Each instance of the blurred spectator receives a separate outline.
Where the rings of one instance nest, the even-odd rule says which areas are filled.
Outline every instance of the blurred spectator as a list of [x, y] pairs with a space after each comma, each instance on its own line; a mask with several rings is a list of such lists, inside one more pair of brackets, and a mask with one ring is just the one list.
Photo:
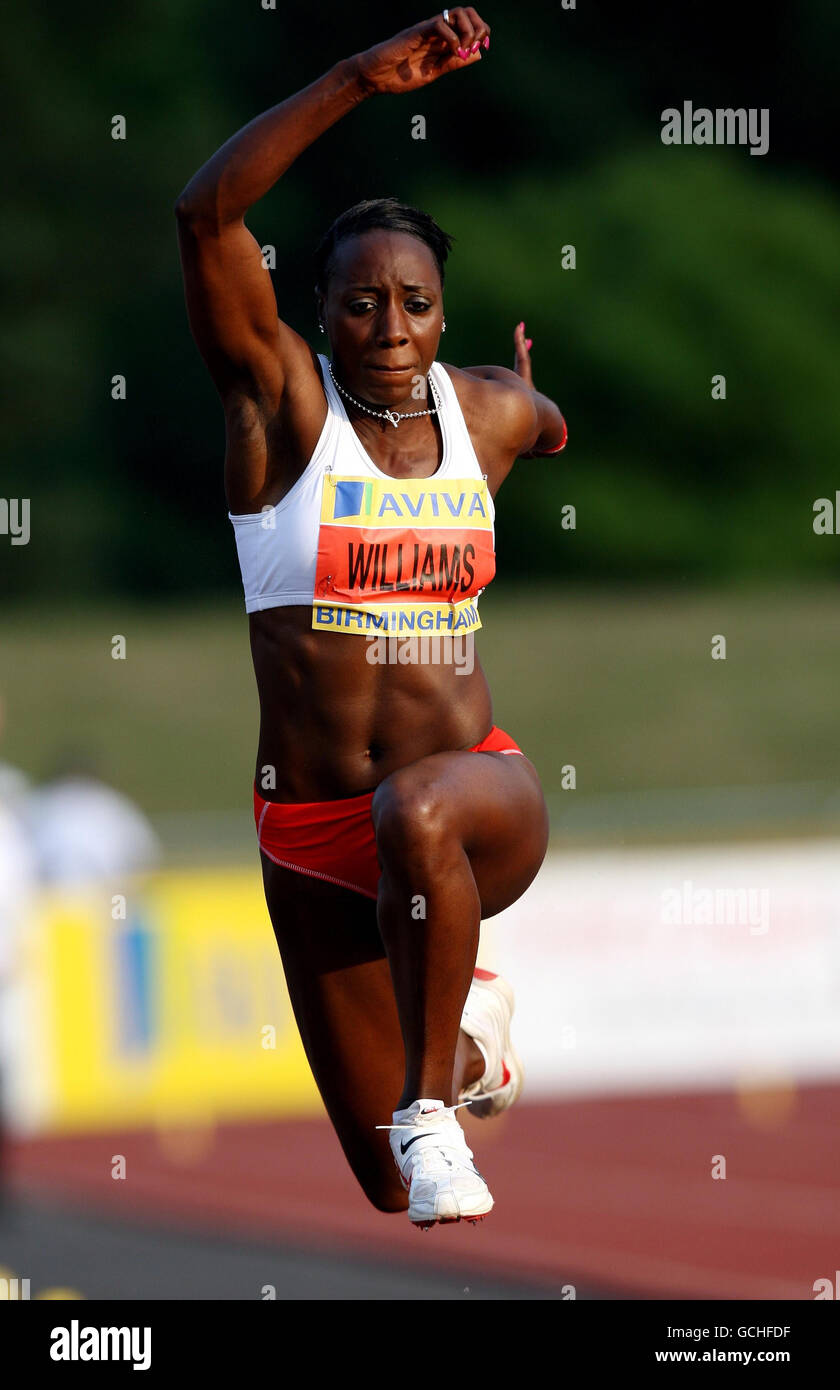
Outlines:
[[11, 973], [16, 952], [16, 940], [25, 918], [35, 877], [35, 865], [32, 851], [27, 842], [17, 818], [11, 809], [0, 800], [0, 987]]
[[20, 770], [0, 761], [0, 802], [12, 811], [21, 808], [31, 789], [31, 782]]
[[26, 811], [27, 827], [36, 858], [38, 875], [43, 882], [67, 884], [149, 870], [159, 862], [160, 843], [148, 820], [129, 798], [99, 780], [87, 759], [75, 754], [64, 758], [52, 778], [28, 795]]

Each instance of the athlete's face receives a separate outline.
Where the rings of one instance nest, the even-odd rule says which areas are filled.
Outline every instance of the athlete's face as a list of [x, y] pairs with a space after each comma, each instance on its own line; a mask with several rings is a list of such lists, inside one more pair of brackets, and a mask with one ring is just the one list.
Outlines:
[[443, 316], [442, 288], [435, 258], [423, 242], [409, 234], [377, 229], [340, 242], [336, 249], [322, 311], [337, 375], [348, 391], [371, 402], [391, 406], [413, 399], [413, 409], [425, 408], [417, 393], [437, 355]]

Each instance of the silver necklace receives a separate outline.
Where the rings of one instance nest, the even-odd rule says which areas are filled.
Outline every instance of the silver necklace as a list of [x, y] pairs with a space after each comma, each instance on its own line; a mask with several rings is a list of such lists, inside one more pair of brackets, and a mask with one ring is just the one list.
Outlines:
[[407, 418], [414, 418], [437, 413], [441, 403], [439, 395], [431, 377], [427, 377], [427, 382], [437, 403], [433, 408], [417, 412], [401, 413], [389, 410], [381, 411], [374, 411], [358, 401], [343, 388], [337, 380], [333, 371], [332, 363], [328, 361], [329, 370], [334, 384], [340, 393], [360, 410], [371, 415], [375, 418], [387, 419], [396, 429], [401, 420]]

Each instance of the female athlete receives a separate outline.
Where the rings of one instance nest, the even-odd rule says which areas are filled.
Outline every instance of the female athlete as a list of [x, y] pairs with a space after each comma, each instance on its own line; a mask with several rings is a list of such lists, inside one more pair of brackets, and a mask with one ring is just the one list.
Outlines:
[[519, 455], [558, 452], [567, 433], [559, 407], [533, 388], [523, 323], [514, 332], [516, 371], [493, 366], [458, 368], [436, 360], [444, 319], [444, 264], [451, 241], [429, 215], [389, 198], [364, 201], [339, 216], [316, 251], [316, 308], [329, 359], [278, 317], [272, 282], [244, 216], [316, 138], [357, 105], [376, 95], [409, 92], [487, 58], [491, 31], [472, 6], [450, 9], [332, 67], [324, 76], [243, 127], [194, 175], [175, 205], [190, 326], [223, 402], [226, 424], [225, 490], [241, 563], [261, 712], [254, 807], [266, 898], [306, 1056], [351, 1168], [372, 1205], [385, 1212], [406, 1211], [417, 1226], [484, 1217], [494, 1204], [454, 1110], [464, 1103], [486, 1117], [511, 1105], [522, 1085], [522, 1068], [509, 1040], [513, 995], [503, 979], [475, 968], [480, 922], [516, 902], [538, 872], [548, 843], [547, 811], [535, 769], [510, 737], [494, 726], [486, 676], [462, 654], [478, 623], [477, 598], [494, 573], [494, 497]]

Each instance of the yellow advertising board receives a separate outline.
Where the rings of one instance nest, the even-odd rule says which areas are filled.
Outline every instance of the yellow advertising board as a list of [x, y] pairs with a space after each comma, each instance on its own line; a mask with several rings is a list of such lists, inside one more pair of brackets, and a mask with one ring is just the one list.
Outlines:
[[38, 1098], [28, 1127], [55, 1132], [129, 1125], [202, 1125], [218, 1120], [321, 1112], [322, 1106], [299, 1040], [279, 956], [265, 905], [259, 873], [250, 869], [159, 874], [132, 888], [98, 885], [44, 899], [24, 957], [25, 1028], [16, 1048], [23, 1088]]

